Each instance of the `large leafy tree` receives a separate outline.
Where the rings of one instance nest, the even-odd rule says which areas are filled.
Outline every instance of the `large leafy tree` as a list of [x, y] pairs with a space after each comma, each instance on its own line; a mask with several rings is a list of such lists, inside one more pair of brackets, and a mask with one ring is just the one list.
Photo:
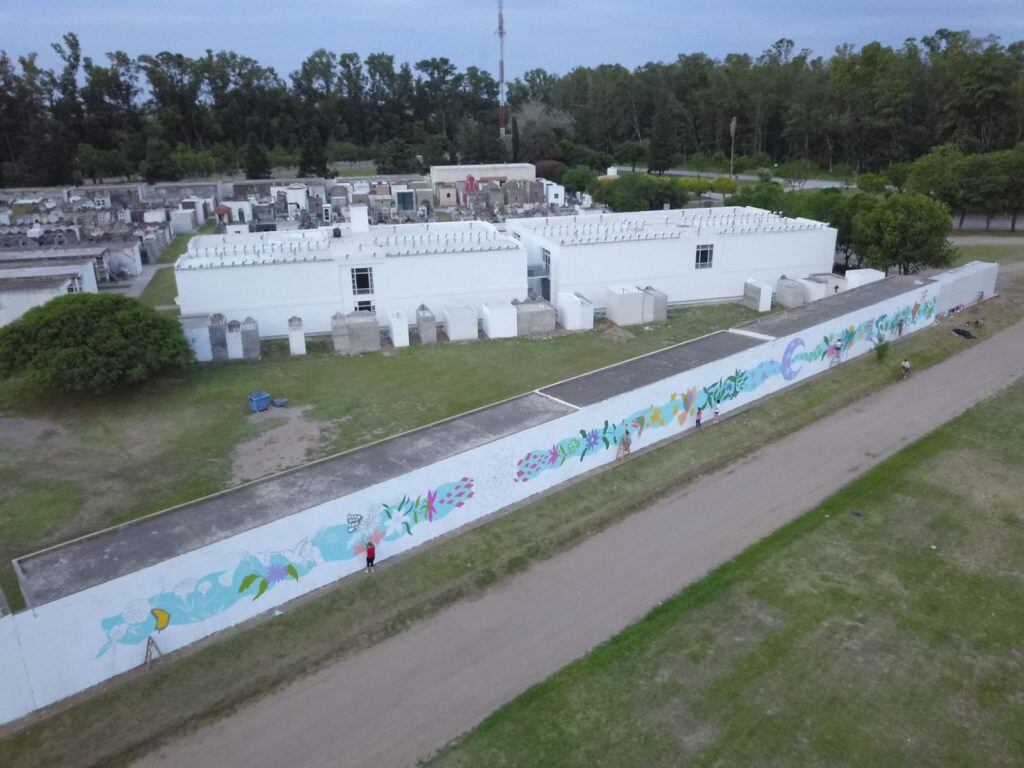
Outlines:
[[[965, 156], [1011, 150], [1024, 141], [1024, 44], [945, 29], [895, 47], [876, 42], [842, 46], [828, 57], [818, 56], [783, 37], [758, 54], [730, 53], [718, 59], [695, 51], [665, 62], [649, 62], [632, 70], [614, 63], [577, 67], [562, 76], [534, 68], [509, 85], [509, 105], [520, 130], [519, 156], [532, 162], [548, 159], [603, 168], [615, 151], [624, 166], [639, 161], [637, 145], [657, 150], [654, 167], [665, 164], [668, 151], [694, 167], [722, 169], [731, 147], [730, 122], [736, 117], [737, 170], [800, 162], [851, 176], [909, 162], [944, 144]], [[16, 58], [0, 53], [0, 175], [7, 184], [60, 184], [90, 172], [101, 178], [206, 167], [211, 153], [216, 174], [228, 171], [235, 154], [252, 133], [263, 148], [298, 156], [313, 129], [327, 148], [354, 145], [363, 157], [379, 157], [388, 141], [407, 141], [424, 160], [453, 161], [457, 155], [490, 156], [471, 128], [480, 125], [479, 139], [497, 127], [497, 86], [493, 74], [475, 66], [460, 68], [443, 55], [403, 64], [389, 54], [314, 50], [286, 80], [255, 60], [230, 51], [209, 52], [197, 57], [162, 50], [133, 58], [119, 51], [93, 60], [70, 33], [54, 46], [56, 66], [44, 68], [32, 53]], [[989, 212], [1014, 205], [976, 187], [954, 196], [932, 193], [960, 214], [968, 207]], [[177, 159], [169, 163], [147, 151], [153, 139]], [[907, 173], [886, 174], [898, 189]], [[657, 115], [672, 103], [673, 120]]]
[[52, 391], [78, 393], [99, 393], [121, 384], [141, 382], [164, 369], [183, 366], [192, 359], [192, 354], [177, 321], [141, 304], [137, 300], [116, 295], [81, 293], [58, 297], [39, 307], [33, 308], [18, 320], [0, 330], [0, 377], [26, 375], [40, 388]]
[[947, 239], [951, 229], [948, 209], [941, 203], [925, 195], [913, 193], [895, 194], [876, 206], [858, 214], [854, 221], [854, 246], [858, 255], [867, 266], [885, 271], [895, 268], [902, 274], [909, 274], [925, 268], [946, 267], [953, 259], [953, 250]]

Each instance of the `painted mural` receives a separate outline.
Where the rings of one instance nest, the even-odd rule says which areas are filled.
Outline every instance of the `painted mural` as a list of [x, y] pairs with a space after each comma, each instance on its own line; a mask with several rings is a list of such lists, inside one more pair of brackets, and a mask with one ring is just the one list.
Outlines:
[[99, 650], [97, 658], [118, 644], [132, 645], [144, 642], [151, 635], [172, 625], [189, 624], [202, 621], [227, 610], [242, 600], [258, 600], [279, 585], [289, 581], [299, 581], [316, 568], [326, 563], [346, 561], [364, 554], [368, 543], [393, 542], [412, 534], [416, 527], [433, 523], [466, 504], [475, 495], [473, 479], [465, 477], [414, 497], [405, 496], [390, 504], [370, 505], [364, 512], [347, 512], [344, 522], [324, 528], [288, 549], [247, 555], [233, 568], [183, 580], [170, 591], [130, 602], [116, 615], [102, 620], [101, 627], [108, 640]]
[[560, 468], [571, 460], [585, 461], [589, 457], [618, 445], [627, 432], [639, 439], [646, 430], [664, 427], [674, 421], [683, 426], [699, 409], [711, 411], [745, 393], [754, 391], [771, 378], [781, 376], [787, 383], [798, 377], [805, 363], [840, 360], [846, 357], [859, 345], [886, 340], [932, 318], [935, 310], [936, 298], [923, 291], [919, 300], [893, 313], [886, 313], [845, 328], [840, 328], [820, 340], [811, 348], [800, 336], [791, 340], [779, 360], [765, 361], [748, 370], [736, 370], [732, 375], [678, 392], [671, 393], [667, 402], [639, 410], [618, 421], [604, 421], [603, 425], [566, 438], [548, 448], [530, 451], [516, 464], [514, 482], [525, 483], [545, 472]]

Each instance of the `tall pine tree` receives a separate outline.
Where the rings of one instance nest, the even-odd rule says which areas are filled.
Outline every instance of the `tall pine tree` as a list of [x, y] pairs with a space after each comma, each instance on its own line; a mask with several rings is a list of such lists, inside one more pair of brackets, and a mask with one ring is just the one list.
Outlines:
[[673, 166], [676, 154], [678, 141], [676, 127], [675, 112], [669, 99], [667, 98], [660, 102], [654, 114], [648, 151], [648, 172], [662, 174]]
[[317, 130], [312, 128], [307, 134], [301, 148], [299, 162], [299, 169], [298, 173], [300, 177], [312, 177], [321, 178], [327, 176], [326, 155], [323, 143]]

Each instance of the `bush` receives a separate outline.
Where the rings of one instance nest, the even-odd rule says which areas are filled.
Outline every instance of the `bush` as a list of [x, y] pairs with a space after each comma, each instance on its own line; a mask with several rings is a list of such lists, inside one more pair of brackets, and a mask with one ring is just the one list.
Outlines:
[[645, 174], [636, 174], [628, 173], [613, 179], [601, 179], [594, 185], [593, 192], [595, 201], [609, 205], [617, 212], [661, 209], [666, 204], [671, 208], [679, 208], [684, 206], [690, 198], [691, 189], [695, 186], [694, 182], [703, 181], [710, 185], [706, 180], [671, 177], [657, 177]]
[[866, 193], [876, 195], [885, 192], [890, 181], [883, 175], [866, 172], [861, 174], [857, 180], [857, 185], [860, 190]]
[[573, 192], [590, 191], [598, 180], [598, 172], [587, 166], [576, 166], [569, 169], [563, 173], [561, 182], [567, 191]]
[[82, 293], [58, 297], [41, 306], [32, 309], [18, 320], [0, 330], [0, 376], [26, 375], [41, 388], [54, 391], [100, 393], [122, 383], [136, 383], [145, 380], [161, 369], [181, 366], [191, 361], [192, 353], [176, 320], [163, 315], [131, 298], [113, 295]]
[[536, 175], [540, 177], [556, 183], [560, 183], [568, 168], [565, 163], [555, 160], [539, 160], [534, 164], [536, 169]]
[[890, 349], [890, 342], [883, 340], [876, 343], [874, 347], [874, 351], [876, 360], [879, 364], [885, 363], [884, 362], [888, 356]]

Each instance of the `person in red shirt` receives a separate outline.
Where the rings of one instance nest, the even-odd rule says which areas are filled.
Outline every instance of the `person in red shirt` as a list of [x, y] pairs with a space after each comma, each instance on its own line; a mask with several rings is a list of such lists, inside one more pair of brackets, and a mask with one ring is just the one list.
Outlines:
[[372, 540], [367, 543], [366, 550], [366, 568], [368, 573], [372, 573], [374, 568], [375, 552], [375, 546]]

